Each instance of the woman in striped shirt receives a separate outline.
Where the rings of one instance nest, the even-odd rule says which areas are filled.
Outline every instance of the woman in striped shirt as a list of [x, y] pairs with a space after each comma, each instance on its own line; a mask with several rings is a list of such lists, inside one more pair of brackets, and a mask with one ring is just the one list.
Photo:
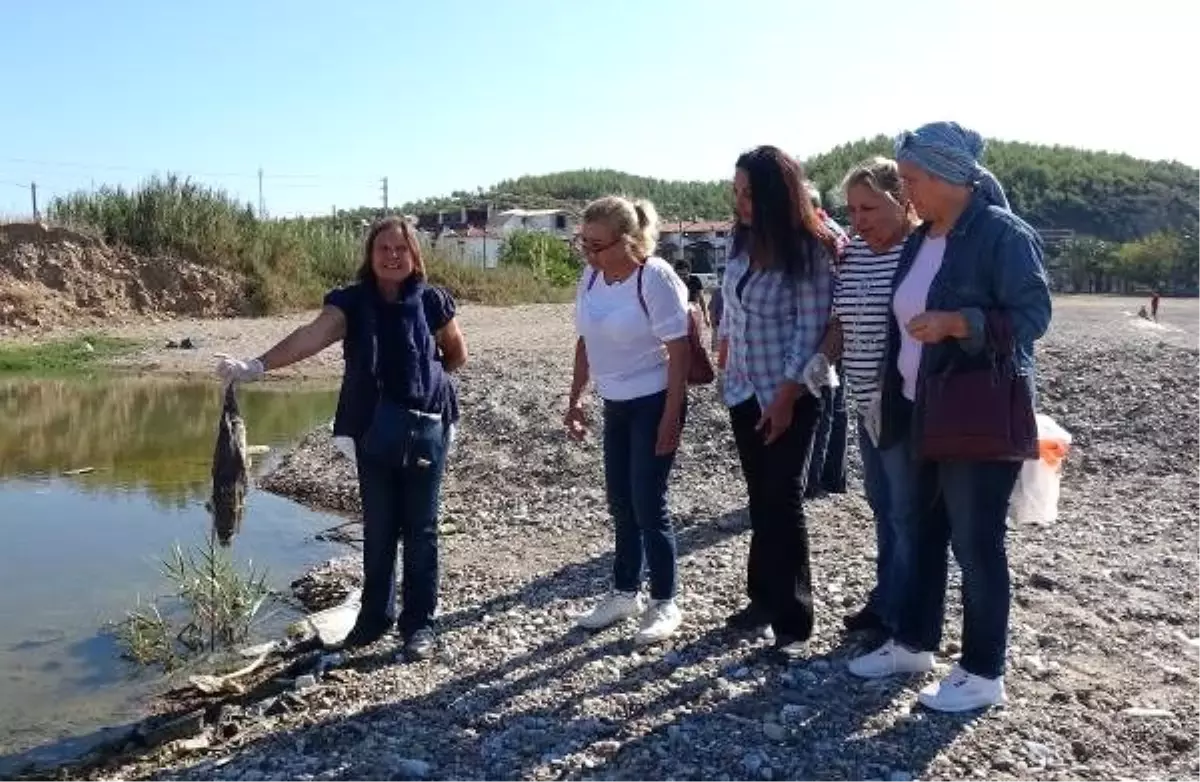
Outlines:
[[863, 609], [843, 619], [848, 631], [894, 632], [910, 549], [904, 530], [909, 526], [915, 477], [912, 459], [903, 443], [887, 449], [877, 448], [878, 430], [873, 417], [886, 344], [894, 275], [905, 240], [920, 220], [903, 193], [896, 162], [875, 156], [850, 170], [842, 184], [854, 235], [843, 254], [834, 289], [833, 314], [821, 351], [831, 362], [841, 358], [845, 382], [858, 412], [859, 448], [863, 466], [864, 488], [875, 518], [876, 546], [876, 583]]
[[802, 654], [813, 629], [812, 587], [803, 499], [804, 482], [820, 408], [819, 389], [807, 389], [802, 376], [821, 342], [828, 322], [832, 295], [831, 266], [837, 243], [832, 231], [819, 220], [805, 192], [800, 163], [776, 147], [763, 146], [741, 155], [736, 164], [734, 186], [737, 223], [732, 250], [723, 281], [724, 312], [720, 325], [719, 363], [724, 369], [722, 396], [730, 411], [733, 432], [748, 490], [752, 534], [748, 565], [748, 606], [727, 619], [732, 628], [774, 635], [777, 650], [788, 656]]

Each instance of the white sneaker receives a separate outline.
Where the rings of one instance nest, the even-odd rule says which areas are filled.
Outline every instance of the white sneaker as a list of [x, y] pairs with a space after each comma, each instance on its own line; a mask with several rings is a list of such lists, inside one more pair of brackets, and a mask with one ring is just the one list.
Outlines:
[[891, 639], [874, 651], [855, 658], [849, 662], [848, 668], [851, 673], [861, 678], [872, 679], [881, 678], [897, 674], [922, 673], [932, 671], [934, 663], [933, 653], [928, 651], [912, 651], [897, 643]]
[[682, 615], [680, 610], [673, 599], [651, 601], [649, 608], [643, 617], [639, 631], [635, 637], [635, 644], [646, 645], [662, 641], [673, 635], [680, 625], [682, 620]]
[[918, 694], [918, 701], [928, 708], [943, 712], [961, 712], [1005, 704], [1007, 700], [1003, 676], [992, 679], [969, 673], [956, 664], [948, 675], [939, 682], [924, 687]]
[[591, 630], [598, 630], [629, 618], [635, 617], [643, 613], [645, 609], [645, 598], [639, 593], [629, 593], [617, 591], [613, 591], [590, 611], [580, 616], [576, 620], [577, 626]]

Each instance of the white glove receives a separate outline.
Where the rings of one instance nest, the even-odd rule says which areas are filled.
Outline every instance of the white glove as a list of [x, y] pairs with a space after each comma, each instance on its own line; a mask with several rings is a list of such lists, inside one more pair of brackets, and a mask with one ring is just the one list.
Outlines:
[[235, 359], [219, 354], [220, 360], [216, 368], [216, 372], [226, 383], [235, 382], [249, 382], [257, 380], [265, 374], [265, 368], [260, 360], [256, 358], [243, 360]]
[[819, 352], [814, 354], [802, 371], [802, 379], [809, 392], [814, 396], [820, 396], [821, 388], [826, 387], [833, 389], [838, 387], [839, 381], [835, 368], [831, 366], [824, 354]]

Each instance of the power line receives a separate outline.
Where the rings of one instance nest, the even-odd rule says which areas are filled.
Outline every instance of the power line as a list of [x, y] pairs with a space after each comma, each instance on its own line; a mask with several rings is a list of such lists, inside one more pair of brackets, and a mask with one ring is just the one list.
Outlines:
[[[149, 173], [161, 169], [107, 164], [96, 164], [62, 161], [48, 161], [23, 158], [0, 158], [0, 162], [16, 164], [103, 171], [119, 171], [135, 173]], [[366, 175], [346, 174], [280, 173], [270, 173], [262, 175], [267, 179], [356, 180], [367, 181], [372, 178]], [[255, 179], [259, 173], [246, 171], [222, 172], [188, 171], [167, 168], [163, 170], [187, 176], [221, 178], [242, 178]]]

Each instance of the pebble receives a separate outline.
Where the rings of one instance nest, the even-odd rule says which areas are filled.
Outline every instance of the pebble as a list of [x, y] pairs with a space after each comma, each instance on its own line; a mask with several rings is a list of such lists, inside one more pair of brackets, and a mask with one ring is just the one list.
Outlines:
[[787, 737], [788, 733], [787, 729], [778, 723], [774, 722], [765, 722], [763, 725], [763, 732], [766, 738], [772, 741], [781, 741]]
[[293, 687], [297, 692], [303, 692], [315, 688], [317, 685], [316, 677], [312, 674], [304, 674], [296, 677]]
[[401, 758], [394, 761], [395, 765], [395, 771], [398, 777], [402, 779], [423, 779], [429, 776], [432, 770], [432, 764], [423, 760], [407, 758]]

